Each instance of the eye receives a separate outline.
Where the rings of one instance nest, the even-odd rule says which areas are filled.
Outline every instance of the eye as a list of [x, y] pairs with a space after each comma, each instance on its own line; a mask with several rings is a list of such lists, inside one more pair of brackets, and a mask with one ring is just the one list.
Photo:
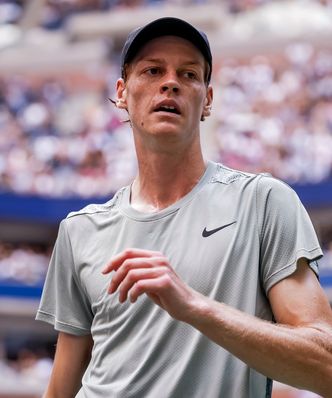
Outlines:
[[185, 77], [191, 80], [197, 79], [196, 78], [196, 73], [191, 71], [185, 71], [184, 74]]
[[150, 75], [154, 76], [158, 74], [159, 72], [159, 68], [157, 67], [151, 67], [147, 69], [146, 70], [145, 72]]

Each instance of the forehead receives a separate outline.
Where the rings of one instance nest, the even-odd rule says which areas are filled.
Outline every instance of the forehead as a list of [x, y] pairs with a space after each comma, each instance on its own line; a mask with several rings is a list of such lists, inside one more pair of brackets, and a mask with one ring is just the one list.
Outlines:
[[133, 63], [146, 59], [150, 58], [155, 57], [166, 59], [170, 57], [187, 58], [191, 62], [195, 62], [204, 64], [204, 58], [201, 52], [189, 41], [183, 38], [176, 36], [169, 35], [155, 38], [146, 43], [138, 52], [134, 58], [132, 62]]

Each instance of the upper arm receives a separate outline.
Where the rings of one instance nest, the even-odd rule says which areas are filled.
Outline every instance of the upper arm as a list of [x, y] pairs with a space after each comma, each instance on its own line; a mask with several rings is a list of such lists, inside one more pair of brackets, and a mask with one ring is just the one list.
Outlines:
[[91, 335], [78, 336], [62, 332], [60, 332], [58, 338], [55, 357], [54, 364], [49, 384], [44, 398], [55, 398], [59, 397], [64, 398], [71, 398], [76, 395], [80, 387], [83, 374], [90, 360], [93, 343]]
[[293, 326], [328, 325], [332, 328], [332, 312], [326, 296], [318, 281], [316, 276], [309, 266], [305, 258], [299, 258], [296, 271], [293, 274], [277, 283], [268, 291], [268, 296], [275, 319], [279, 323]]

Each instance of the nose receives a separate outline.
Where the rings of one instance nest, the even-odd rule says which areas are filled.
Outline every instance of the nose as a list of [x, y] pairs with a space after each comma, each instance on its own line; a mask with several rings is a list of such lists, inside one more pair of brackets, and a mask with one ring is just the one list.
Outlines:
[[180, 86], [177, 78], [175, 74], [174, 73], [170, 73], [166, 75], [165, 78], [161, 84], [161, 86], [160, 88], [162, 93], [169, 91], [172, 92], [177, 93], [179, 90]]

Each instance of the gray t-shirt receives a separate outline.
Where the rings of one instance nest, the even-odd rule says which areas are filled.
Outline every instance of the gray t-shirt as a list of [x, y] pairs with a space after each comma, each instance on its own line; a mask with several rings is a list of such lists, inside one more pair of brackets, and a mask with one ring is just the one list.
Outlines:
[[266, 294], [272, 286], [295, 271], [297, 259], [307, 257], [314, 272], [318, 273], [316, 261], [322, 254], [311, 221], [294, 191], [285, 184], [269, 176], [239, 172], [209, 161], [205, 174], [191, 192], [169, 207], [159, 212], [146, 214], [137, 211], [130, 206], [130, 187], [123, 188], [106, 204], [89, 206], [78, 212], [71, 213], [62, 221], [50, 265], [39, 310], [36, 318], [53, 324], [57, 330], [78, 335], [92, 334], [94, 343], [91, 361], [83, 377], [81, 390], [76, 397], [95, 398], [113, 397], [126, 398], [261, 398], [270, 396], [270, 381], [190, 326], [173, 319], [143, 294], [135, 304], [118, 302], [118, 294], [108, 295], [107, 290], [111, 275], [102, 275], [101, 271], [113, 255], [129, 247], [157, 250], [164, 253], [179, 276], [190, 286], [206, 296], [263, 319], [272, 321], [273, 315]]

